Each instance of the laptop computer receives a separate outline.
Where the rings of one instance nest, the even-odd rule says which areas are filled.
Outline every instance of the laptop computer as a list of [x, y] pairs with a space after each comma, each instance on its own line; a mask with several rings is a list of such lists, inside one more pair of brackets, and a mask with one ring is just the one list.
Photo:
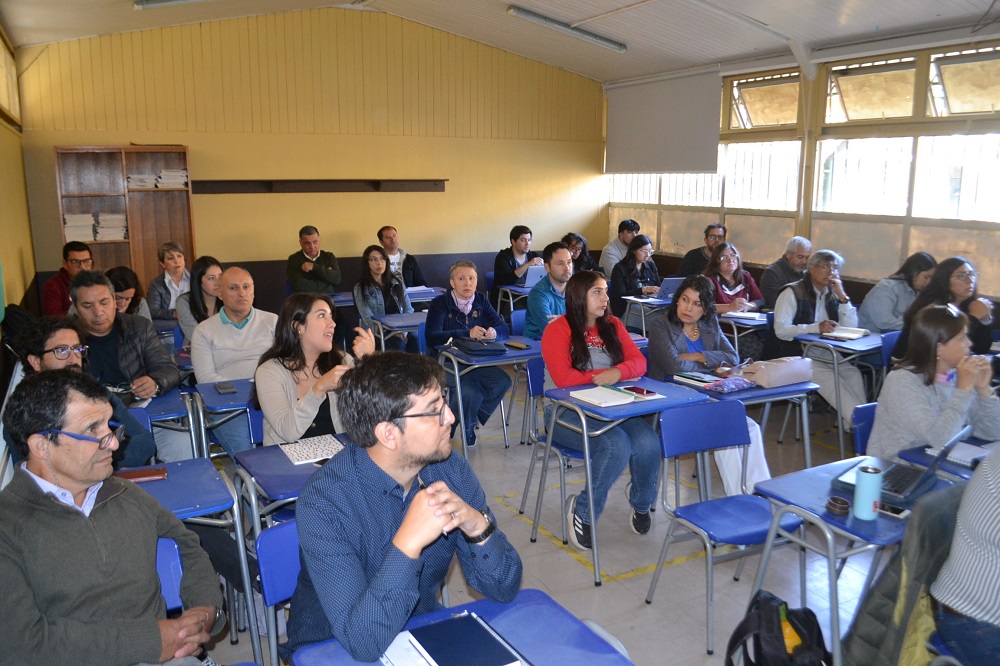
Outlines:
[[669, 277], [663, 279], [657, 297], [658, 299], [669, 300], [673, 297], [676, 291], [685, 278], [681, 277]]
[[542, 278], [546, 276], [547, 272], [544, 266], [530, 266], [525, 275], [524, 287], [530, 288], [539, 282]]
[[930, 490], [935, 484], [937, 469], [956, 445], [971, 434], [973, 426], [966, 426], [950, 439], [941, 449], [930, 465], [926, 468], [898, 463], [874, 457], [864, 457], [831, 482], [833, 488], [839, 490], [853, 492], [859, 467], [866, 466], [874, 467], [883, 470], [881, 501], [902, 508], [908, 508], [921, 496]]

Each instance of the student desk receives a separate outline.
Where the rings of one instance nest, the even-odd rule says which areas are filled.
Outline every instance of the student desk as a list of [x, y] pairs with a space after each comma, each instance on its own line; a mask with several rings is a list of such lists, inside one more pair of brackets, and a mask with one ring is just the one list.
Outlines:
[[[809, 421], [808, 394], [819, 389], [819, 385], [812, 382], [802, 382], [773, 388], [757, 387], [725, 394], [686, 384], [682, 384], [717, 401], [739, 400], [747, 407], [760, 404], [764, 404], [764, 412], [762, 417], [761, 432], [765, 431], [772, 403], [779, 401], [789, 401], [795, 403], [799, 406], [803, 430], [803, 440], [805, 467], [811, 467], [811, 446]], [[667, 377], [668, 381], [680, 384], [674, 381], [672, 377]]]
[[[505, 604], [485, 599], [413, 617], [405, 625], [406, 629], [416, 628], [446, 619], [463, 611], [474, 612], [485, 620], [529, 662], [537, 666], [556, 664], [578, 664], [592, 666], [628, 665], [632, 663], [601, 637], [544, 592], [534, 589], [522, 589], [511, 603]], [[358, 664], [336, 640], [331, 639], [302, 648], [293, 655], [292, 666], [344, 666]], [[470, 655], [469, 664], [475, 664], [474, 655]]]
[[[845, 517], [833, 514], [826, 510], [827, 499], [834, 495], [853, 500], [853, 491], [843, 491], [832, 489], [831, 482], [858, 461], [858, 457], [822, 465], [755, 483], [755, 491], [775, 504], [775, 510], [750, 597], [762, 587], [772, 549], [776, 538], [786, 539], [827, 559], [831, 625], [832, 633], [830, 637], [835, 666], [842, 664], [837, 583], [839, 573], [837, 561], [865, 551], [874, 551], [873, 558], [863, 589], [863, 594], [868, 591], [885, 547], [897, 544], [902, 540], [907, 520], [880, 514], [872, 521], [857, 520], [850, 512]], [[780, 518], [788, 513], [793, 513], [817, 529], [820, 539], [820, 543], [811, 543], [796, 532], [788, 532], [780, 528]], [[838, 535], [849, 542], [838, 552], [836, 540]], [[949, 481], [938, 479], [934, 489], [951, 485]], [[805, 580], [801, 580], [802, 604], [806, 604]]]
[[[588, 507], [591, 517], [592, 555], [595, 587], [602, 584], [599, 556], [596, 514], [593, 503], [593, 496], [589, 491], [592, 486], [592, 474], [590, 456], [590, 438], [604, 434], [628, 419], [656, 413], [676, 406], [710, 401], [708, 396], [688, 388], [643, 377], [636, 380], [620, 382], [614, 386], [633, 385], [656, 392], [662, 398], [637, 400], [622, 405], [603, 407], [572, 397], [571, 393], [583, 389], [594, 388], [594, 384], [546, 390], [545, 395], [553, 403], [546, 430], [549, 435], [546, 439], [530, 541], [536, 541], [549, 463], [553, 429], [557, 424], [582, 435], [585, 466], [586, 488], [588, 492]], [[599, 428], [592, 430], [564, 422], [559, 416], [569, 412], [575, 413], [583, 424], [587, 423], [586, 418], [602, 423]]]
[[843, 341], [825, 339], [819, 334], [803, 334], [794, 338], [802, 344], [802, 356], [810, 356], [810, 351], [814, 348], [827, 352], [818, 356], [812, 356], [814, 362], [823, 362], [832, 363], [834, 373], [836, 402], [838, 442], [841, 459], [845, 457], [843, 418], [850, 418], [850, 414], [843, 416], [840, 401], [840, 379], [839, 372], [840, 364], [854, 361], [860, 357], [873, 352], [880, 352], [882, 347], [881, 334], [871, 334], [855, 340]]
[[[253, 388], [253, 380], [249, 379], [236, 380], [210, 383], [200, 383], [196, 385], [196, 392], [192, 397], [196, 406], [196, 429], [198, 434], [202, 457], [210, 457], [210, 443], [208, 431], [222, 424], [243, 416], [249, 420], [250, 398]], [[230, 394], [220, 394], [216, 388], [217, 384], [231, 384], [237, 392]], [[208, 422], [211, 416], [220, 416], [214, 422]]]
[[407, 333], [416, 333], [421, 323], [425, 323], [427, 318], [427, 312], [413, 312], [415, 313], [380, 315], [373, 315], [372, 319], [376, 334], [378, 337], [381, 350], [385, 352], [385, 339], [394, 336], [401, 336], [405, 341]]
[[[191, 441], [193, 457], [199, 457], [199, 442], [196, 430], [197, 413], [195, 405], [189, 394], [181, 392], [177, 387], [160, 396], [154, 397], [145, 406], [150, 418], [151, 424], [155, 427], [178, 432], [187, 432]], [[187, 425], [182, 425], [186, 419]]]
[[422, 303], [429, 302], [446, 291], [443, 287], [434, 287], [422, 286], [420, 287], [406, 287], [406, 292], [411, 304], [416, 303]]
[[628, 304], [622, 320], [627, 324], [631, 310], [633, 306], [638, 306], [641, 322], [641, 328], [643, 337], [647, 335], [646, 320], [647, 314], [652, 314], [657, 311], [665, 308], [672, 303], [672, 298], [664, 299], [653, 297], [623, 296], [623, 298]]
[[500, 311], [500, 307], [506, 297], [510, 307], [510, 312], [513, 312], [515, 303], [528, 297], [532, 288], [515, 285], [506, 285], [498, 288], [498, 297], [497, 310]]
[[[197, 524], [228, 529], [231, 525], [235, 532], [235, 544], [245, 544], [242, 516], [233, 485], [225, 474], [218, 471], [210, 460], [203, 458], [192, 459], [138, 468], [163, 467], [167, 469], [167, 478], [160, 480], [144, 482], [137, 485], [151, 495], [181, 520]], [[252, 590], [245, 548], [238, 548], [243, 589], [247, 591], [246, 602], [248, 609], [253, 607]], [[256, 615], [252, 611], [249, 615], [250, 631], [257, 633]], [[254, 659], [260, 662], [262, 658], [259, 647], [255, 642], [251, 641], [254, 646]], [[208, 515], [228, 513], [228, 518], [207, 518]], [[237, 621], [231, 609], [231, 624], [234, 629]]]
[[[924, 467], [928, 467], [934, 461], [934, 456], [928, 453], [928, 446], [918, 446], [899, 451], [898, 457], [903, 460]], [[963, 465], [950, 462], [946, 459], [940, 465], [938, 472], [962, 481], [970, 480], [975, 470]], [[975, 441], [969, 443], [974, 443], [978, 444], [981, 442]]]
[[760, 314], [760, 318], [753, 318], [742, 316], [728, 314], [723, 314], [718, 317], [720, 324], [726, 324], [732, 328], [732, 338], [734, 349], [742, 361], [743, 359], [739, 352], [739, 340], [747, 335], [762, 331], [766, 332], [769, 327], [767, 319], [767, 315]]
[[[518, 342], [528, 345], [526, 349], [508, 349], [507, 353], [489, 356], [475, 356], [465, 353], [453, 346], [438, 346], [438, 361], [455, 379], [458, 404], [458, 416], [464, 455], [468, 459], [468, 447], [465, 434], [465, 423], [461, 385], [461, 376], [478, 368], [518, 364], [541, 356], [541, 343], [522, 336], [512, 336], [499, 342]], [[502, 419], [505, 445], [509, 447], [506, 420]]]

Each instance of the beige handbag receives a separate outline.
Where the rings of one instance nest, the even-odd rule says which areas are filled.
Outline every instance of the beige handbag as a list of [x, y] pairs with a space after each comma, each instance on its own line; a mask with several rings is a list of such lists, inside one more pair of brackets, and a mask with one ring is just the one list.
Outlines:
[[762, 387], [769, 388], [810, 381], [812, 377], [812, 359], [798, 356], [790, 356], [766, 361], [757, 361], [749, 364], [742, 369], [742, 376]]

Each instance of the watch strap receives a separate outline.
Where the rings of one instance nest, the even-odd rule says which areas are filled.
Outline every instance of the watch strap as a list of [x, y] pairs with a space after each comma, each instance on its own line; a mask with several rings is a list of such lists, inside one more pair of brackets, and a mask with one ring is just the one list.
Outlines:
[[496, 529], [496, 524], [489, 514], [486, 510], [479, 511], [487, 521], [487, 526], [484, 531], [475, 537], [471, 537], [467, 535], [463, 535], [467, 543], [472, 544], [478, 544], [487, 540], [493, 533]]

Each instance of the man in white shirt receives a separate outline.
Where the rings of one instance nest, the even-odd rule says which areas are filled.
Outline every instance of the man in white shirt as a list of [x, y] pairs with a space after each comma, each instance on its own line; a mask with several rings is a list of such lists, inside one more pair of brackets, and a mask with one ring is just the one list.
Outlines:
[[415, 257], [399, 247], [398, 233], [395, 227], [387, 225], [378, 230], [377, 236], [389, 259], [389, 267], [392, 272], [400, 276], [406, 287], [426, 286], [426, 282], [421, 272]]
[[631, 219], [621, 220], [618, 229], [618, 236], [610, 241], [603, 249], [599, 261], [600, 268], [609, 279], [615, 265], [627, 255], [629, 245], [635, 236], [639, 233], [640, 227], [636, 221]]
[[[222, 382], [253, 377], [260, 357], [273, 343], [277, 317], [274, 313], [253, 309], [254, 284], [249, 272], [239, 267], [231, 267], [220, 275], [220, 296], [223, 306], [217, 314], [200, 323], [192, 336], [191, 356], [195, 374], [199, 382]], [[246, 419], [236, 418], [215, 428], [214, 432], [225, 450], [231, 455], [251, 447], [249, 425]]]
[[[777, 297], [774, 314], [774, 325], [765, 346], [765, 358], [801, 355], [801, 345], [793, 340], [796, 336], [809, 333], [820, 334], [832, 332], [839, 326], [857, 327], [857, 311], [844, 290], [839, 272], [844, 260], [838, 253], [830, 250], [818, 250], [809, 260], [806, 275], [800, 280], [786, 286]], [[839, 363], [840, 415], [846, 429], [851, 430], [851, 416], [855, 407], [867, 401], [861, 372], [851, 363]], [[820, 385], [819, 394], [833, 406], [837, 407], [836, 380], [829, 354], [816, 349], [810, 355], [813, 359], [813, 381]]]

